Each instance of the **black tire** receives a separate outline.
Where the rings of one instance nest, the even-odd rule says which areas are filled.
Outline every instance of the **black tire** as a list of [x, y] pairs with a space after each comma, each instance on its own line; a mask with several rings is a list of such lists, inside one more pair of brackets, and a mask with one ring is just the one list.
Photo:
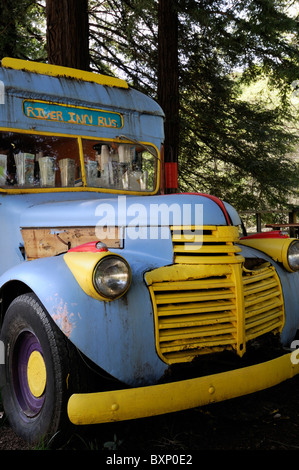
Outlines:
[[4, 343], [5, 353], [5, 364], [0, 366], [1, 394], [5, 413], [13, 430], [20, 436], [30, 443], [34, 443], [43, 441], [47, 442], [54, 435], [66, 436], [70, 425], [67, 415], [67, 402], [69, 397], [79, 386], [79, 374], [76, 368], [76, 350], [54, 323], [34, 294], [24, 294], [14, 300], [9, 307], [5, 315], [1, 331], [1, 339]]

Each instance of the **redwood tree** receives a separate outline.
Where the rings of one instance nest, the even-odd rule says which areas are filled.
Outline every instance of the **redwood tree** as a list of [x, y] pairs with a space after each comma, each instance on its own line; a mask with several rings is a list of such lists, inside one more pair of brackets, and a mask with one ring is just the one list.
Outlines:
[[47, 35], [48, 62], [52, 64], [70, 67], [85, 70], [89, 70], [89, 43], [88, 8], [88, 0], [46, 0]]
[[164, 156], [167, 170], [171, 173], [166, 173], [166, 177], [169, 189], [173, 191], [176, 187], [176, 179], [173, 174], [176, 170], [177, 166], [179, 149], [179, 93], [178, 70], [178, 13], [176, 7], [176, 3], [171, 0], [159, 0], [158, 11], [158, 86], [157, 93], [158, 101], [165, 113], [165, 141]]

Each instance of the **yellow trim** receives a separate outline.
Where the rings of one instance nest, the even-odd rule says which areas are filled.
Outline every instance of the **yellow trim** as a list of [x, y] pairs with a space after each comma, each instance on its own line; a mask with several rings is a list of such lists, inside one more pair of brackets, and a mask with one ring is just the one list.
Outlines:
[[[148, 286], [153, 306], [156, 346], [157, 353], [163, 362], [170, 364], [180, 362], [190, 362], [194, 357], [194, 351], [185, 347], [181, 350], [185, 352], [181, 356], [177, 354], [173, 357], [162, 349], [161, 344], [161, 325], [164, 321], [159, 314], [158, 308], [170, 306], [169, 313], [177, 303], [186, 301], [186, 291], [190, 290], [195, 293], [205, 290], [208, 294], [211, 286], [211, 278], [214, 278], [213, 288], [219, 287], [220, 282], [221, 288], [225, 288], [231, 291], [231, 300], [234, 304], [233, 309], [235, 312], [234, 317], [234, 321], [230, 320], [232, 325], [235, 325], [236, 334], [233, 334], [234, 338], [229, 341], [230, 346], [236, 347], [237, 352], [241, 357], [245, 352], [244, 327], [244, 301], [243, 296], [241, 265], [231, 264], [205, 265], [186, 264], [184, 265], [174, 265], [158, 268], [145, 274], [145, 280]], [[176, 333], [178, 330], [180, 322], [184, 324], [184, 307], [182, 306], [180, 311], [175, 310], [180, 320], [176, 325]], [[169, 290], [167, 302], [164, 296], [158, 301], [157, 299]], [[219, 300], [219, 292], [214, 299]], [[222, 276], [226, 276], [226, 281], [222, 280]], [[209, 294], [209, 301], [213, 300]], [[194, 326], [192, 323], [189, 328]], [[196, 355], [200, 354], [199, 350]], [[171, 314], [168, 318], [172, 318]], [[198, 295], [201, 297], [202, 293]]]
[[170, 282], [182, 281], [196, 279], [202, 279], [210, 277], [218, 276], [218, 277], [227, 275], [232, 273], [232, 268], [230, 264], [222, 265], [200, 265], [196, 264], [192, 265], [188, 264], [182, 265], [177, 264], [158, 268], [148, 272], [146, 272], [145, 277], [148, 286], [152, 285], [153, 283]]
[[[142, 141], [139, 143], [151, 146], [156, 149], [158, 158], [157, 159], [157, 169], [156, 188], [152, 191], [131, 191], [118, 189], [102, 188], [83, 186], [78, 187], [34, 188], [17, 188], [13, 189], [5, 188], [0, 188], [0, 193], [11, 194], [43, 193], [70, 192], [96, 192], [123, 195], [135, 195], [142, 196], [146, 195], [149, 196], [157, 194], [159, 189], [160, 174], [161, 168], [160, 159], [159, 157], [160, 153], [156, 145], [150, 142], [144, 142]], [[93, 137], [75, 134], [68, 134], [43, 131], [38, 131], [25, 129], [0, 127], [0, 131], [7, 132], [12, 132], [24, 134], [40, 135], [58, 137], [64, 137], [76, 139], [79, 141], [79, 151], [80, 159], [84, 162], [82, 139], [91, 140], [96, 140], [97, 135]], [[106, 142], [129, 143], [131, 142], [115, 137], [115, 139], [101, 137], [100, 140]], [[84, 185], [83, 174], [84, 174], [86, 185], [85, 166], [83, 163], [82, 172], [82, 180]], [[80, 146], [80, 139], [81, 141], [81, 149]]]
[[[121, 120], [121, 127], [115, 127], [115, 129], [123, 129], [123, 116], [121, 113], [114, 111], [106, 110], [99, 108], [91, 108], [87, 107], [79, 106], [51, 101], [33, 99], [27, 98], [23, 99], [22, 107], [24, 116], [30, 119], [34, 119], [51, 122], [58, 122], [62, 124], [69, 124], [71, 122], [63, 121], [59, 121], [52, 119], [48, 119], [40, 117], [33, 116], [29, 116], [25, 114], [24, 103], [29, 101], [33, 103], [49, 104], [58, 106], [66, 108], [70, 108], [78, 110], [95, 111], [119, 116]], [[86, 123], [84, 124], [79, 124], [89, 127], [99, 127], [102, 129], [107, 129], [112, 127], [104, 126], [97, 126]]]
[[232, 277], [234, 284], [234, 289], [235, 297], [234, 297], [236, 313], [236, 350], [239, 356], [242, 357], [246, 350], [245, 324], [245, 314], [244, 297], [242, 275], [242, 268], [241, 264], [231, 264], [232, 272]]
[[[209, 264], [214, 265], [234, 263], [238, 264], [244, 261], [243, 257], [236, 254], [242, 250], [237, 246], [233, 243], [239, 241], [238, 230], [236, 227], [222, 226], [193, 226], [189, 228], [190, 234], [185, 227], [172, 226], [171, 228], [174, 256], [174, 262], [178, 264]], [[196, 254], [201, 256], [194, 256]]]
[[119, 421], [146, 417], [188, 409], [206, 405], [210, 403], [218, 402], [252, 393], [269, 388], [295, 376], [299, 373], [299, 365], [291, 363], [291, 353], [264, 363], [204, 377], [166, 384], [129, 389], [95, 393], [75, 394], [70, 397], [68, 404], [68, 415], [71, 422], [77, 425], [85, 425]]
[[295, 239], [291, 238], [277, 239], [268, 238], [266, 239], [248, 239], [240, 240], [238, 243], [258, 250], [268, 255], [275, 261], [282, 263], [285, 269], [290, 272], [293, 272], [288, 263], [287, 256], [289, 246]]
[[110, 301], [115, 299], [106, 298], [98, 293], [94, 287], [93, 282], [93, 276], [94, 270], [99, 261], [105, 257], [110, 256], [114, 256], [123, 259], [125, 259], [119, 255], [108, 251], [106, 252], [69, 252], [64, 255], [64, 260], [80, 286], [86, 294], [98, 300], [105, 301]]
[[[180, 362], [189, 362], [196, 356], [229, 349], [235, 350], [241, 358], [246, 350], [246, 342], [270, 331], [274, 333], [281, 331], [284, 323], [284, 312], [281, 285], [274, 268], [267, 262], [259, 270], [249, 271], [243, 267], [244, 258], [236, 253], [232, 242], [237, 236], [237, 232], [226, 227], [206, 226], [202, 227], [192, 227], [192, 234], [183, 233], [182, 227], [171, 227], [175, 258], [175, 264], [155, 269], [145, 274], [145, 280], [148, 286], [153, 306], [156, 344], [157, 353], [161, 360], [169, 364]], [[196, 250], [192, 250], [192, 243], [194, 243]], [[217, 252], [217, 256], [211, 255]]]
[[95, 289], [93, 285], [93, 274], [95, 267], [100, 260], [107, 256], [109, 256], [113, 253], [109, 252], [102, 252], [98, 253], [90, 252], [69, 252], [64, 255], [64, 260], [74, 276], [76, 280], [85, 293], [90, 296], [98, 300], [109, 300], [99, 295]]
[[104, 75], [72, 68], [24, 60], [6, 57], [1, 60], [2, 67], [15, 69], [16, 70], [21, 70], [56, 77], [63, 77], [72, 78], [89, 82], [93, 82], [102, 85], [112, 86], [128, 89], [129, 87], [126, 81], [121, 79]]
[[85, 166], [84, 161], [84, 155], [82, 139], [81, 137], [78, 137], [79, 152], [79, 156], [81, 165], [82, 177], [82, 181], [83, 187], [86, 187], [87, 183]]
[[[285, 314], [283, 294], [280, 280], [275, 268], [266, 262], [266, 266], [254, 271], [246, 270], [243, 266], [243, 292], [244, 302], [245, 334], [246, 342], [271, 331], [281, 333], [285, 323]], [[266, 323], [261, 321], [266, 313]], [[257, 325], [259, 330], [254, 330]], [[257, 302], [261, 294], [260, 302]]]

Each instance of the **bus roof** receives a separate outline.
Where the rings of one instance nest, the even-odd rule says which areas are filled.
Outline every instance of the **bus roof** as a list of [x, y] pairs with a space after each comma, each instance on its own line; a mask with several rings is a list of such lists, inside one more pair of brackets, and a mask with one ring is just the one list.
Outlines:
[[[163, 122], [164, 115], [162, 109], [154, 100], [142, 93], [129, 87], [127, 83], [123, 80], [94, 73], [58, 66], [8, 58], [4, 58], [1, 62], [0, 73], [0, 102], [10, 106], [0, 106], [0, 126], [4, 127], [29, 130], [33, 128], [40, 131], [62, 132], [61, 123], [54, 120], [44, 119], [32, 119], [33, 115], [25, 115], [24, 108], [25, 101], [42, 103], [54, 103], [58, 106], [68, 106], [78, 109], [104, 110], [104, 112], [120, 113], [123, 118], [122, 132], [139, 139], [146, 139], [146, 135], [158, 137], [160, 141], [163, 136]], [[68, 133], [75, 134], [84, 132], [85, 135], [93, 135], [97, 131], [89, 126], [81, 126], [79, 131], [79, 126], [71, 126], [63, 121]], [[158, 125], [152, 118], [160, 117]], [[112, 136], [112, 130], [106, 128], [106, 132]]]

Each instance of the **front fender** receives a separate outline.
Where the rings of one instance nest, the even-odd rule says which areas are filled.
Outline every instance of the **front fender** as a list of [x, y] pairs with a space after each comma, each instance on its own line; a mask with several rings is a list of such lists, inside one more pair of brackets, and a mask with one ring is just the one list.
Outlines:
[[155, 383], [163, 374], [167, 366], [157, 356], [155, 348], [153, 309], [149, 293], [143, 278], [145, 271], [158, 267], [157, 259], [146, 257], [140, 260], [140, 255], [134, 261], [131, 253], [130, 262], [132, 273], [132, 282], [129, 291], [120, 299], [108, 302], [98, 300], [89, 296], [81, 289], [64, 260], [63, 256], [45, 258], [23, 263], [6, 272], [0, 279], [1, 290], [10, 282], [19, 281], [27, 285], [37, 296], [49, 314], [61, 330], [79, 350], [108, 373], [127, 384], [133, 386]]

